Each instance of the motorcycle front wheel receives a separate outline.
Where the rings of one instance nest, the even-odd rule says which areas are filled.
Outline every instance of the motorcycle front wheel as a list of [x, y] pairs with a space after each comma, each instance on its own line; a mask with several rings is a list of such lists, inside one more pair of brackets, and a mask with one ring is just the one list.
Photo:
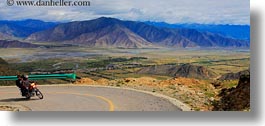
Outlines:
[[35, 93], [37, 94], [35, 95], [39, 97], [39, 99], [43, 99], [43, 95], [38, 89]]

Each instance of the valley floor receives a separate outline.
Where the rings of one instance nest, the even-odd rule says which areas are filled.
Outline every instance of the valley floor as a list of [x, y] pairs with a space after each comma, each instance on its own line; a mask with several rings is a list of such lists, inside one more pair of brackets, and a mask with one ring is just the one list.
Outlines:
[[[15, 70], [29, 74], [59, 72], [73, 72], [77, 73], [78, 79], [75, 83], [78, 84], [99, 85], [119, 87], [128, 87], [163, 94], [180, 100], [187, 104], [195, 110], [200, 111], [206, 111], [214, 109], [212, 104], [217, 98], [222, 89], [236, 87], [238, 84], [238, 79], [224, 80], [219, 81], [217, 79], [226, 74], [230, 73], [230, 74], [249, 69], [250, 63], [250, 53], [249, 49], [230, 48], [231, 49], [215, 48], [200, 48], [178, 49], [163, 48], [145, 49], [116, 49], [118, 48], [109, 49], [78, 47], [61, 47], [59, 48], [44, 48], [22, 49], [0, 49], [1, 57], [9, 63], [9, 68]], [[57, 79], [53, 80], [47, 80], [39, 81], [40, 84], [48, 84], [69, 83], [69, 80], [62, 80]], [[182, 71], [179, 73], [175, 74], [176, 71]], [[186, 67], [180, 67], [184, 65]]]

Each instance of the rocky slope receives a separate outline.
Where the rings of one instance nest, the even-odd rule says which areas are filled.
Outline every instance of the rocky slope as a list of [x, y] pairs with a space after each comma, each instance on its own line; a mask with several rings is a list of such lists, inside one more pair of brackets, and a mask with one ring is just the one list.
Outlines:
[[238, 84], [236, 88], [224, 89], [222, 89], [219, 95], [220, 99], [215, 102], [213, 111], [214, 110], [217, 111], [245, 111], [243, 110], [249, 111], [250, 109], [250, 75], [241, 75], [239, 79], [239, 80]]

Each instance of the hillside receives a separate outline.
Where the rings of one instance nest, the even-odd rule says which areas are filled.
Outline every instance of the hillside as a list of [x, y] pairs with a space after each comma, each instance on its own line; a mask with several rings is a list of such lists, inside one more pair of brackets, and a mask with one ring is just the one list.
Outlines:
[[0, 32], [0, 40], [12, 39], [13, 37], [13, 36], [3, 33]]
[[5, 65], [9, 65], [8, 64], [5, 60], [0, 57], [0, 64], [1, 66]]
[[36, 45], [30, 43], [22, 42], [15, 40], [0, 40], [0, 48], [34, 48], [38, 47], [40, 46]]
[[160, 28], [140, 22], [128, 21], [124, 21], [112, 18], [107, 18], [104, 17], [96, 19], [87, 21], [79, 21], [61, 24], [53, 28], [35, 33], [31, 34], [26, 40], [30, 41], [49, 42], [58, 42], [79, 45], [84, 45], [92, 47], [113, 47], [136, 48], [144, 48], [148, 47], [151, 48], [159, 46], [168, 47], [179, 47], [183, 48], [190, 47], [249, 47], [249, 41], [238, 40], [224, 37], [220, 35], [216, 34], [200, 32], [196, 30], [190, 29], [180, 29]]
[[[19, 72], [10, 68], [8, 63], [0, 57], [0, 76], [14, 76], [18, 74], [19, 74]], [[0, 84], [3, 85], [15, 85], [15, 82], [13, 81], [0, 81]]]
[[14, 70], [10, 68], [8, 63], [0, 57], [0, 76], [6, 76], [13, 75], [13, 76], [19, 73], [17, 72], [19, 71]]
[[152, 66], [143, 68], [136, 72], [139, 74], [149, 74], [162, 75], [176, 77], [197, 78], [195, 79], [207, 79], [215, 77], [216, 75], [214, 72], [202, 66], [197, 66], [189, 64], [185, 64], [177, 66], [173, 65], [164, 65]]

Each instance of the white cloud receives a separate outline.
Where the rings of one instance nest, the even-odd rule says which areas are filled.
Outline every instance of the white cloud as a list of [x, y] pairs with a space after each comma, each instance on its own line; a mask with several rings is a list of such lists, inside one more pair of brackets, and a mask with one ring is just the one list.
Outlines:
[[33, 19], [39, 19], [47, 21], [66, 21], [83, 20], [87, 20], [97, 18], [102, 16], [118, 18], [126, 20], [149, 21], [162, 21], [170, 23], [194, 23], [235, 24], [250, 24], [250, 4], [249, 0], [164, 0], [166, 1], [158, 0], [95, 0], [91, 0], [91, 7], [22, 7], [14, 6], [10, 7], [6, 5], [1, 1], [0, 4], [0, 20], [16, 20], [32, 18]]

